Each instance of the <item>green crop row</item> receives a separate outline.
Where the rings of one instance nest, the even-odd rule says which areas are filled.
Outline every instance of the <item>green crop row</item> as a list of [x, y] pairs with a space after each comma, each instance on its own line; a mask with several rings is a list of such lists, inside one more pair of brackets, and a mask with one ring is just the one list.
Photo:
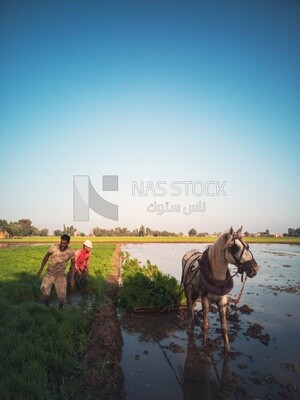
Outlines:
[[[69, 306], [62, 311], [53, 306], [47, 308], [39, 302], [40, 292], [40, 279], [37, 278], [36, 273], [49, 246], [36, 246], [0, 249], [0, 335], [1, 339], [0, 354], [0, 398], [7, 400], [30, 400], [77, 399], [81, 378], [84, 373], [83, 355], [86, 338], [89, 330], [93, 307], [99, 306], [103, 298], [103, 290], [112, 267], [112, 257], [115, 250], [115, 245], [110, 244], [94, 245], [91, 259], [90, 284], [95, 294], [93, 306], [89, 310], [76, 307]], [[79, 248], [80, 244], [73, 247]]]

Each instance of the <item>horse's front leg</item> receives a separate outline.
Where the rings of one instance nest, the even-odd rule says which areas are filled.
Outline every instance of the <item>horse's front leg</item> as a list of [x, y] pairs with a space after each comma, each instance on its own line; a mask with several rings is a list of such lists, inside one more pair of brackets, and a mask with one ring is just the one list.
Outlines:
[[218, 302], [217, 304], [218, 306], [221, 323], [222, 332], [224, 341], [225, 349], [225, 350], [229, 352], [230, 350], [229, 338], [228, 333], [227, 314], [227, 309], [228, 303], [227, 296], [222, 296]]
[[202, 295], [202, 300], [203, 318], [202, 330], [203, 334], [203, 346], [206, 346], [207, 340], [207, 336], [209, 328], [209, 312], [211, 303], [209, 299], [206, 295]]

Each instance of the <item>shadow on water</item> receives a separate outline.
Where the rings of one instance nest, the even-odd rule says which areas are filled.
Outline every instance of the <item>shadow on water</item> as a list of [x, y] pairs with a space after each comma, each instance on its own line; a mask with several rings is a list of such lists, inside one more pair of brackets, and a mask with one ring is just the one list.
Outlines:
[[185, 362], [182, 377], [182, 383], [183, 399], [190, 400], [199, 399], [199, 397], [204, 400], [209, 399], [222, 398], [226, 398], [226, 386], [229, 381], [228, 358], [224, 357], [222, 362], [219, 363], [222, 364], [221, 374], [215, 369], [215, 376], [212, 375], [212, 370], [215, 366], [212, 354], [203, 352], [197, 345], [196, 340], [194, 335], [189, 335]]
[[222, 351], [222, 341], [218, 337], [210, 342], [208, 347], [204, 350], [201, 345], [199, 329], [192, 335], [187, 335], [185, 327], [185, 312], [181, 311], [180, 313], [174, 312], [151, 316], [136, 316], [126, 313], [120, 313], [120, 319], [123, 329], [122, 333], [125, 345], [123, 349], [123, 358], [121, 364], [125, 374], [125, 388], [127, 395], [127, 399], [149, 399], [158, 398], [162, 400], [192, 400], [201, 398], [205, 400], [216, 399], [227, 399], [236, 398], [237, 393], [243, 396], [247, 400], [247, 391], [240, 382], [233, 383], [235, 378], [233, 373], [230, 369], [230, 363], [237, 355], [233, 352], [227, 356]]
[[296, 399], [298, 392], [295, 382], [299, 373], [297, 365], [290, 363], [281, 363], [281, 375], [277, 370], [272, 353], [277, 351], [276, 339], [270, 336], [259, 323], [250, 323], [249, 319], [254, 310], [244, 304], [239, 307], [231, 305], [229, 316], [230, 339], [232, 351], [228, 353], [224, 352], [219, 318], [216, 307], [212, 306], [210, 316], [210, 330], [208, 343], [206, 348], [202, 348], [202, 334], [201, 330], [202, 314], [199, 310], [195, 315], [195, 331], [193, 335], [187, 335], [186, 326], [186, 310], [148, 316], [135, 315], [124, 312], [119, 313], [124, 343], [121, 365], [124, 372], [125, 382], [126, 399], [138, 399], [149, 400], [155, 398], [162, 400], [195, 400], [200, 398], [205, 400], [222, 399], [230, 400], [237, 399], [273, 399], [277, 398]]

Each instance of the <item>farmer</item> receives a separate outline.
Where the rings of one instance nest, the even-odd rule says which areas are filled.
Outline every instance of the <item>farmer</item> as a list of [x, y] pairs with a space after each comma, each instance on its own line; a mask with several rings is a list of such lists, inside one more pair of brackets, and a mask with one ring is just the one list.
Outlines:
[[[92, 242], [89, 240], [85, 240], [82, 249], [77, 250], [75, 253], [75, 275], [74, 275], [76, 286], [81, 290], [84, 295], [87, 291], [87, 283], [90, 264], [90, 259], [92, 246]], [[72, 287], [71, 283], [72, 273], [71, 269], [68, 276], [69, 287]]]
[[66, 275], [66, 269], [68, 261], [71, 260], [71, 271], [70, 284], [72, 288], [74, 285], [75, 259], [75, 251], [69, 247], [70, 236], [64, 233], [61, 237], [60, 244], [55, 244], [51, 246], [42, 261], [41, 266], [36, 276], [40, 276], [44, 267], [49, 260], [47, 271], [41, 283], [41, 287], [42, 299], [47, 307], [49, 304], [49, 299], [52, 286], [54, 284], [59, 302], [59, 309], [62, 309], [64, 305], [67, 302], [66, 297], [67, 282]]

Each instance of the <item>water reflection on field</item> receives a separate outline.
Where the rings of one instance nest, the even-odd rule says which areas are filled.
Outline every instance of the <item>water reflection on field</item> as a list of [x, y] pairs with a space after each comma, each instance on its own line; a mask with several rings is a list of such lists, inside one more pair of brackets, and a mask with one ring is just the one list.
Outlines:
[[[120, 314], [124, 341], [122, 367], [124, 372], [128, 399], [194, 399], [235, 398], [255, 399], [300, 398], [297, 386], [300, 377], [299, 314], [300, 274], [300, 245], [262, 244], [252, 244], [250, 247], [260, 268], [257, 277], [247, 280], [242, 299], [236, 308], [231, 303], [229, 319], [230, 335], [232, 351], [229, 357], [224, 357], [218, 315], [215, 311], [211, 313], [208, 351], [201, 351], [201, 314], [199, 313], [194, 338], [188, 338], [185, 329], [185, 315], [169, 314], [154, 316], [136, 316]], [[139, 245], [129, 244], [122, 246], [122, 251], [128, 251], [132, 258], [138, 258], [143, 264], [148, 259], [164, 272], [174, 276], [180, 281], [181, 275], [181, 259], [184, 253], [193, 248], [204, 250], [207, 244], [147, 244]], [[235, 285], [230, 297], [236, 298], [241, 288], [240, 278], [234, 277]], [[237, 270], [232, 265], [232, 274]]]

